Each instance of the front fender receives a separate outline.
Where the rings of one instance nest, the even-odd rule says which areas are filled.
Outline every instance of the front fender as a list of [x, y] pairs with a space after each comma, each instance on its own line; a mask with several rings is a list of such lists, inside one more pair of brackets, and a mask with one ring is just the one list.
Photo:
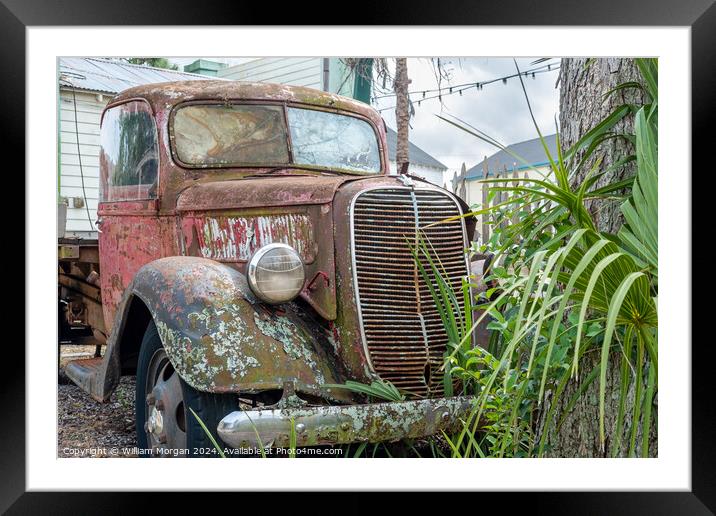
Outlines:
[[254, 392], [281, 388], [292, 383], [292, 389], [336, 401], [353, 402], [351, 393], [343, 389], [320, 388], [325, 383], [344, 383], [348, 376], [338, 357], [335, 342], [320, 323], [294, 303], [273, 307], [261, 304], [252, 294], [243, 275], [228, 266], [207, 259], [190, 257], [170, 257], [149, 263], [139, 270], [123, 294], [104, 358], [73, 362], [65, 369], [69, 377], [97, 400], [106, 402], [118, 384], [122, 369], [120, 348], [126, 340], [124, 336], [138, 299], [142, 302], [155, 322], [163, 345], [174, 368], [187, 383], [200, 391], [222, 393]]
[[129, 288], [145, 303], [151, 313], [170, 361], [181, 377], [196, 390], [208, 392], [250, 392], [281, 388], [287, 383], [292, 383], [297, 391], [343, 399], [341, 392], [330, 393], [320, 387], [323, 383], [345, 383], [345, 374], [330, 349], [330, 343], [303, 320], [297, 306], [289, 304], [276, 308], [261, 303], [252, 293], [243, 274], [230, 267], [208, 259], [193, 257], [170, 257], [151, 262], [138, 271]]

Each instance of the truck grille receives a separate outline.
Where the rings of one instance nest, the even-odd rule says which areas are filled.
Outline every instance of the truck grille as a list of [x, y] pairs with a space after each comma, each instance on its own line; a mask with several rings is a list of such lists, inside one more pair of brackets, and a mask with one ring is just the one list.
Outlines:
[[381, 378], [416, 396], [440, 396], [443, 392], [443, 373], [439, 371], [447, 345], [447, 335], [427, 284], [415, 264], [409, 246], [415, 246], [417, 227], [424, 231], [434, 261], [439, 258], [444, 277], [454, 289], [460, 308], [460, 317], [463, 312], [462, 279], [467, 273], [465, 250], [466, 245], [463, 218], [429, 227], [425, 226], [462, 213], [460, 208], [451, 197], [437, 190], [415, 190], [408, 188], [370, 189], [359, 194], [354, 202], [352, 215], [355, 286], [363, 330], [364, 342], [374, 369]]

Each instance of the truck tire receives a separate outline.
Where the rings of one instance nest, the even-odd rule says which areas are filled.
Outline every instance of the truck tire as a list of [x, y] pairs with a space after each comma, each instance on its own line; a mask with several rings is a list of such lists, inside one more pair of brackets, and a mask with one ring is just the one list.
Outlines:
[[181, 379], [169, 360], [163, 347], [154, 322], [151, 320], [143, 337], [137, 365], [135, 411], [138, 446], [142, 457], [156, 456], [163, 457], [218, 457], [219, 455], [209, 437], [189, 409], [193, 410], [202, 421], [222, 449], [228, 446], [216, 435], [216, 427], [223, 417], [239, 408], [237, 396], [230, 394], [212, 394], [198, 391]]

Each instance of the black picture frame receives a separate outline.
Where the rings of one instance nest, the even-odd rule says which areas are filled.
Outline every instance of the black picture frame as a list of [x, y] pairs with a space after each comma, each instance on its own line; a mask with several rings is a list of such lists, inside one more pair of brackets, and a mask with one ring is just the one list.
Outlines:
[[[716, 7], [713, 0], [604, 0], [600, 2], [514, 0], [486, 3], [467, 0], [435, 3], [422, 0], [382, 2], [352, 10], [349, 18], [344, 10], [315, 8], [315, 15], [304, 9], [281, 9], [270, 3], [245, 5], [240, 3], [190, 2], [185, 0], [127, 1], [76, 0], [70, 3], [45, 0], [0, 0], [0, 56], [4, 71], [2, 82], [2, 143], [9, 149], [23, 149], [25, 141], [25, 91], [26, 27], [41, 25], [228, 25], [297, 23], [339, 25], [494, 25], [691, 26], [692, 118], [692, 168], [709, 174], [708, 164], [713, 161], [707, 154], [713, 145], [716, 86], [716, 45], [713, 37], [716, 32]], [[508, 507], [555, 514], [712, 514], [716, 509], [716, 471], [714, 429], [716, 409], [711, 385], [713, 354], [711, 340], [696, 341], [694, 332], [692, 350], [692, 492], [608, 493], [532, 493], [509, 495]], [[142, 506], [137, 493], [27, 493], [25, 485], [25, 432], [25, 351], [11, 339], [7, 339], [0, 397], [3, 418], [0, 445], [3, 479], [0, 483], [0, 510], [15, 514], [37, 513], [66, 514], [132, 513]], [[685, 302], [691, 302], [696, 320], [705, 320], [707, 304], [697, 304], [691, 294], [691, 277], [684, 277]], [[174, 493], [159, 496], [162, 501], [186, 504], [186, 497]], [[706, 262], [692, 255], [693, 271], [706, 270]], [[299, 507], [311, 501], [304, 496], [293, 497], [291, 503]], [[24, 177], [16, 173], [15, 179], [27, 198]], [[16, 170], [24, 170], [24, 153], [15, 151], [19, 159]], [[355, 494], [342, 500], [342, 507], [350, 507]], [[490, 495], [479, 494], [482, 510]], [[17, 250], [13, 257], [17, 267]], [[699, 206], [694, 197], [692, 206]]]

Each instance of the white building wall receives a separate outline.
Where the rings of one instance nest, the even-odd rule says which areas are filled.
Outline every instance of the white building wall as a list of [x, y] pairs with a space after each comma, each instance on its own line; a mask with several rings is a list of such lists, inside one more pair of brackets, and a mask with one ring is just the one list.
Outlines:
[[323, 88], [322, 80], [323, 76], [323, 59], [314, 57], [293, 57], [287, 58], [261, 58], [222, 69], [218, 71], [218, 77], [234, 80], [256, 82], [267, 82], [299, 86], [304, 86], [319, 89]]
[[[464, 200], [470, 205], [482, 204], [482, 190], [485, 185], [481, 182], [481, 178], [466, 181], [466, 187], [467, 199]], [[548, 174], [550, 167], [545, 166], [536, 168], [540, 172], [530, 169], [518, 170], [518, 178], [523, 178], [526, 176], [530, 178], [544, 179], [544, 175]], [[513, 173], [508, 171], [508, 177], [512, 177]], [[488, 179], [495, 179], [491, 175]], [[490, 187], [490, 182], [486, 186]]]
[[[60, 153], [59, 162], [60, 166], [59, 189], [60, 196], [66, 198], [68, 202], [66, 230], [67, 236], [78, 236], [96, 238], [97, 234], [92, 223], [97, 219], [96, 213], [99, 193], [99, 172], [100, 128], [101, 112], [112, 96], [85, 92], [76, 92], [77, 127], [75, 124], [75, 112], [72, 91], [63, 89], [60, 93]], [[89, 217], [85, 207], [75, 207], [77, 203], [85, 203], [89, 209]], [[78, 156], [77, 142], [78, 134], [80, 155]], [[82, 177], [84, 177], [84, 195], [82, 187]], [[80, 172], [80, 157], [82, 168]]]
[[[433, 167], [429, 167], [419, 164], [410, 163], [408, 169], [410, 174], [420, 177], [441, 188], [444, 186], [443, 173], [443, 169]], [[397, 174], [397, 166], [395, 161], [390, 160], [389, 165], [389, 174]]]
[[[489, 189], [491, 185], [496, 186], [496, 183], [482, 183], [479, 178], [466, 181], [466, 190], [467, 198], [464, 199], [469, 206], [476, 210], [483, 208], [482, 192], [485, 187]], [[545, 166], [541, 167], [536, 167], [537, 171], [531, 169], [527, 169], [518, 171], [518, 177], [523, 178], [525, 177], [539, 179], [544, 179], [544, 175], [549, 174], [549, 167]], [[478, 222], [478, 235], [482, 230], [482, 226], [484, 215], [477, 216]], [[492, 205], [496, 203], [495, 199], [489, 202]], [[513, 173], [508, 171], [508, 176], [512, 177]], [[488, 179], [495, 179], [491, 175]]]

